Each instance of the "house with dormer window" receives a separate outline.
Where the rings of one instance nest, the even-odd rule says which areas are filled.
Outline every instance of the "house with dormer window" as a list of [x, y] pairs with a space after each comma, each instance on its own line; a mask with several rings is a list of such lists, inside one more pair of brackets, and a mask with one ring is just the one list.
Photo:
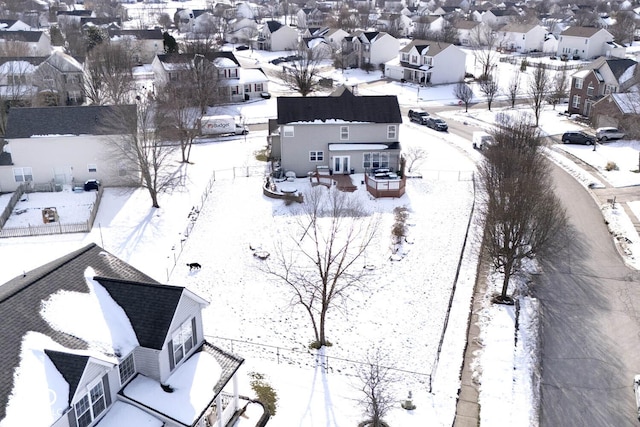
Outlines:
[[342, 87], [329, 96], [277, 97], [277, 131], [270, 136], [273, 156], [279, 159], [282, 168], [286, 171], [293, 171], [298, 176], [304, 176], [320, 168], [326, 168], [332, 175], [341, 174], [362, 173], [381, 168], [396, 171], [400, 168], [400, 146], [399, 137], [402, 120], [397, 96], [356, 96], [349, 89]]
[[421, 84], [441, 84], [461, 82], [465, 74], [466, 54], [459, 48], [453, 44], [441, 42], [420, 40], [414, 40], [399, 50], [399, 54], [394, 61], [390, 61], [385, 64], [385, 76], [392, 79], [409, 81]]
[[238, 391], [237, 373], [243, 359], [220, 349], [205, 339], [201, 311], [209, 303], [183, 287], [160, 284], [93, 243], [14, 279], [0, 286], [0, 314], [3, 320], [0, 342], [3, 346], [0, 391], [0, 425], [24, 425], [27, 418], [29, 427], [76, 427], [109, 426], [126, 427], [153, 426], [164, 427], [205, 426], [226, 427], [241, 407]]
[[593, 105], [605, 96], [614, 93], [625, 92], [634, 85], [638, 83], [638, 77], [637, 62], [631, 59], [610, 58], [602, 57], [594, 61], [588, 66], [573, 73], [571, 77], [568, 112], [572, 114], [579, 114], [587, 117], [591, 116]]
[[359, 68], [370, 67], [376, 68], [395, 57], [399, 48], [399, 40], [385, 32], [374, 31], [370, 32], [361, 31], [357, 31], [348, 37], [345, 37], [342, 41], [342, 50], [345, 60], [346, 66]]

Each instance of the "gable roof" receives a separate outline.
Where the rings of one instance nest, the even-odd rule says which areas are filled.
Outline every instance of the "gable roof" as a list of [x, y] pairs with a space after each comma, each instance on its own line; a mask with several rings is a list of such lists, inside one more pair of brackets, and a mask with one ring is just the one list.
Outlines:
[[69, 402], [71, 400], [81, 379], [87, 364], [89, 360], [89, 356], [79, 355], [56, 351], [50, 350], [45, 350], [45, 353], [69, 385]]
[[[88, 293], [89, 289], [84, 274], [86, 267], [90, 265], [98, 276], [156, 284], [151, 278], [94, 244], [90, 244], [69, 254], [23, 274], [0, 286], [0, 317], [3, 323], [0, 329], [0, 345], [3, 350], [0, 354], [0, 364], [3, 368], [0, 372], [0, 419], [5, 419], [7, 403], [13, 387], [14, 369], [19, 366], [22, 340], [26, 333], [33, 332], [44, 334], [65, 348], [72, 350], [85, 350], [89, 347], [84, 341], [64, 332], [52, 328], [40, 315], [42, 302], [58, 291]], [[61, 364], [69, 363], [72, 359], [60, 358], [56, 361]], [[72, 377], [74, 373], [64, 368], [67, 376]], [[76, 364], [79, 359], [74, 359]]]
[[136, 111], [136, 105], [123, 105], [121, 106], [72, 106], [29, 108], [11, 108], [8, 115], [5, 137], [9, 139], [14, 138], [27, 138], [39, 135], [79, 135], [83, 134], [92, 135], [113, 135], [126, 133], [126, 129], [118, 129], [112, 126], [107, 126], [119, 110], [123, 110], [128, 117], [135, 117]]
[[573, 26], [566, 29], [559, 34], [562, 35], [578, 37], [590, 37], [602, 30], [601, 28], [591, 27], [583, 27]]
[[507, 32], [522, 33], [527, 33], [539, 25], [535, 24], [515, 23], [509, 23], [500, 28], [499, 31]]
[[[450, 46], [451, 46], [451, 43], [441, 42], [435, 41], [417, 40], [413, 40], [400, 50], [400, 52], [405, 53], [410, 52], [414, 46], [421, 55], [435, 56]], [[427, 51], [424, 50], [427, 49]]]
[[355, 96], [349, 90], [345, 90], [338, 96], [310, 97], [277, 97], [277, 121], [279, 125], [297, 122], [307, 122], [333, 120], [339, 120], [359, 122], [386, 123], [401, 123], [402, 121], [399, 105], [396, 96]]
[[9, 41], [38, 42], [44, 33], [41, 31], [0, 31], [0, 38]]
[[619, 82], [620, 84], [620, 78], [630, 67], [634, 67], [637, 63], [637, 62], [631, 59], [625, 58], [612, 58], [605, 61], [611, 71]]
[[276, 31], [282, 27], [283, 25], [279, 22], [271, 20], [272, 21], [267, 21], [266, 24], [270, 33], [272, 33]]
[[122, 37], [129, 36], [134, 37], [139, 40], [163, 40], [163, 36], [162, 32], [159, 28], [157, 29], [144, 29], [140, 30], [136, 29], [125, 30], [121, 29], [109, 29], [108, 33], [110, 38], [117, 37]]

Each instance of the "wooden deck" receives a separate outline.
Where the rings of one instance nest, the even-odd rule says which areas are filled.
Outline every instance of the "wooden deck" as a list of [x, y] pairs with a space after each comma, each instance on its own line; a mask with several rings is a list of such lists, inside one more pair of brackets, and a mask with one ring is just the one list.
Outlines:
[[335, 174], [330, 177], [336, 182], [336, 186], [338, 190], [346, 192], [354, 192], [357, 188], [353, 183], [350, 175]]

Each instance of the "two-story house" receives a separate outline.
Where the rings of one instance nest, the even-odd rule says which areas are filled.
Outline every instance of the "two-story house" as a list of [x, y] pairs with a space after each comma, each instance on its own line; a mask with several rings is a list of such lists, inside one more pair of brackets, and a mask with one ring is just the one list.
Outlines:
[[356, 96], [346, 88], [339, 88], [331, 96], [313, 97], [277, 97], [277, 119], [278, 131], [271, 137], [272, 155], [280, 160], [281, 167], [286, 171], [293, 171], [298, 176], [304, 176], [320, 167], [328, 167], [332, 174], [364, 173], [373, 169], [384, 168], [396, 171], [400, 168], [400, 151], [399, 134], [402, 120], [397, 96]]
[[458, 20], [460, 21], [455, 21], [453, 25], [456, 30], [458, 40], [462, 46], [470, 46], [473, 44], [475, 44], [478, 38], [476, 34], [480, 31], [475, 28], [481, 25], [485, 25], [481, 23], [476, 21]]
[[35, 75], [37, 68], [46, 58], [44, 57], [0, 57], [0, 98], [11, 107], [22, 106], [30, 106], [38, 93], [38, 88], [35, 84]]
[[319, 28], [308, 34], [307, 37], [322, 37], [325, 41], [331, 45], [334, 51], [339, 49], [342, 45], [342, 41], [344, 38], [349, 36], [349, 33], [339, 28], [333, 28], [326, 27], [322, 28]]
[[290, 26], [281, 24], [280, 22], [269, 20], [260, 28], [257, 40], [257, 47], [259, 50], [276, 51], [282, 51], [295, 49], [299, 40], [298, 31]]
[[493, 28], [499, 27], [515, 21], [519, 18], [519, 13], [513, 8], [508, 8], [502, 9], [496, 8], [492, 8], [488, 10], [481, 15], [481, 21], [486, 24]]
[[15, 56], [49, 56], [52, 52], [52, 48], [49, 36], [44, 31], [0, 31], [0, 52], [7, 52]]
[[256, 47], [256, 42], [258, 35], [258, 26], [255, 20], [246, 18], [240, 18], [229, 21], [225, 35], [225, 40], [229, 43], [246, 43], [251, 47]]
[[439, 84], [454, 83], [462, 81], [465, 75], [466, 55], [462, 50], [453, 44], [442, 42], [419, 40], [413, 40], [403, 47], [394, 61], [387, 62], [385, 66], [385, 76], [392, 79], [410, 81], [422, 84]]
[[526, 53], [534, 51], [539, 52], [543, 51], [543, 45], [546, 38], [547, 30], [542, 26], [535, 24], [526, 24], [510, 23], [497, 30], [496, 33], [499, 39], [499, 46], [504, 50], [522, 53]]
[[162, 285], [93, 243], [16, 278], [0, 286], [0, 314], [4, 322], [0, 334], [2, 370], [0, 374], [0, 424], [9, 426], [26, 425], [33, 427], [90, 427], [98, 425], [125, 427], [155, 426], [176, 427], [225, 427], [241, 407], [238, 391], [237, 372], [244, 360], [209, 343], [204, 336], [202, 309], [209, 303], [182, 286]]
[[614, 43], [614, 39], [613, 35], [604, 29], [592, 27], [581, 27], [575, 26], [568, 28], [561, 32], [559, 37], [557, 55], [577, 59], [590, 59], [602, 56], [609, 56], [624, 57], [625, 52], [624, 48]]
[[294, 22], [298, 29], [302, 30], [315, 27], [319, 27], [323, 25], [325, 21], [325, 15], [320, 9], [316, 8], [300, 8], [294, 16]]
[[108, 30], [108, 34], [112, 44], [122, 44], [131, 50], [132, 57], [135, 63], [148, 64], [152, 62], [156, 55], [164, 53], [163, 35], [161, 29], [157, 28], [155, 29], [129, 30], [115, 29]]
[[357, 31], [349, 37], [344, 38], [342, 44], [342, 51], [343, 57], [347, 66], [352, 67], [364, 68], [369, 67], [377, 68], [388, 61], [396, 57], [399, 47], [399, 40], [385, 32], [372, 31], [372, 32]]
[[67, 105], [79, 105], [83, 104], [85, 99], [83, 90], [84, 80], [84, 71], [83, 67], [76, 59], [69, 55], [60, 51], [56, 50], [37, 67], [35, 84], [39, 89], [39, 93], [37, 105], [48, 105], [52, 106]]
[[634, 85], [638, 82], [637, 69], [637, 62], [630, 59], [609, 58], [601, 57], [594, 61], [587, 67], [576, 72], [571, 77], [571, 85], [568, 110], [569, 114], [580, 114], [587, 117], [591, 116], [591, 111], [593, 104], [608, 94], [620, 92], [624, 92]]
[[[26, 182], [37, 184], [51, 183], [62, 184], [82, 183], [89, 179], [97, 179], [107, 186], [124, 186], [137, 182], [137, 168], [128, 163], [126, 158], [119, 156], [114, 148], [114, 139], [126, 134], [130, 130], [116, 127], [114, 118], [125, 114], [129, 117], [136, 117], [135, 105], [126, 106], [89, 106], [26, 108], [11, 108], [8, 115], [5, 139], [7, 145], [4, 149], [11, 154], [11, 164], [0, 166], [0, 191], [5, 192], [15, 191], [20, 184]], [[121, 110], [125, 112], [118, 115], [114, 113]]]
[[27, 31], [31, 30], [30, 25], [18, 19], [0, 19], [0, 31]]

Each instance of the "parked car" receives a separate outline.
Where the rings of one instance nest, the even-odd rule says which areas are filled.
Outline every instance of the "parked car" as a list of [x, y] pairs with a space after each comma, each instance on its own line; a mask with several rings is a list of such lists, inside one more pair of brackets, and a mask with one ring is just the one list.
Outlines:
[[240, 45], [236, 47], [236, 51], [243, 51], [251, 49], [249, 47], [249, 46], [244, 45]]
[[610, 140], [621, 139], [625, 137], [625, 133], [614, 127], [601, 127], [596, 130], [596, 137], [598, 141], [606, 141]]
[[284, 62], [287, 62], [287, 59], [284, 57], [279, 57], [270, 61], [272, 64], [277, 65]]
[[90, 179], [84, 182], [84, 191], [98, 190], [100, 185], [100, 183], [98, 180], [94, 179]]
[[269, 99], [271, 98], [271, 94], [268, 92], [261, 92], [260, 97], [261, 95], [261, 98], [265, 99]]
[[430, 116], [426, 118], [426, 126], [435, 130], [442, 131], [447, 131], [448, 127], [447, 123], [443, 120], [439, 118], [435, 118]]
[[562, 137], [561, 141], [565, 144], [571, 143], [572, 144], [580, 144], [591, 145], [595, 144], [596, 140], [594, 136], [586, 133], [582, 131], [573, 131], [569, 132], [565, 132]]
[[413, 121], [423, 125], [426, 124], [426, 119], [429, 115], [430, 114], [423, 110], [409, 110], [408, 115], [408, 116], [412, 122]]

